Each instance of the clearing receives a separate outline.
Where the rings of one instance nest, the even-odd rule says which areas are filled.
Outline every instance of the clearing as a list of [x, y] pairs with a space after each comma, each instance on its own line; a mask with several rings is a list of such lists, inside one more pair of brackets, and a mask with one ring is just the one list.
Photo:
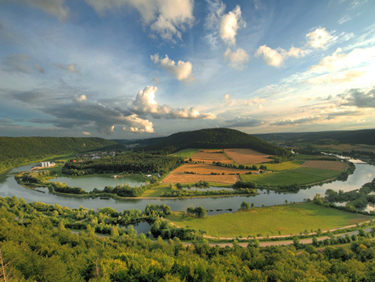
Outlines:
[[307, 231], [328, 230], [355, 224], [362, 221], [370, 220], [371, 217], [363, 215], [350, 213], [309, 203], [298, 203], [294, 204], [276, 206], [259, 208], [252, 208], [248, 211], [239, 211], [234, 213], [222, 214], [214, 216], [209, 216], [205, 218], [188, 217], [182, 218], [181, 213], [175, 212], [167, 218], [180, 227], [188, 227], [199, 229], [206, 231], [208, 235], [216, 237], [227, 237], [229, 238], [253, 236], [281, 235], [298, 234]]

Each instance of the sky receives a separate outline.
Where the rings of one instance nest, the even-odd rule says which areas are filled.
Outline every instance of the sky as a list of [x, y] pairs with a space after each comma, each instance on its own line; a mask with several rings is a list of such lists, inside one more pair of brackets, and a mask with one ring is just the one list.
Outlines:
[[375, 128], [375, 0], [240, 0], [236, 1], [202, 0], [0, 0], [0, 136], [87, 136], [111, 139], [140, 139], [166, 136], [178, 132], [207, 128], [228, 127], [248, 133], [302, 132]]

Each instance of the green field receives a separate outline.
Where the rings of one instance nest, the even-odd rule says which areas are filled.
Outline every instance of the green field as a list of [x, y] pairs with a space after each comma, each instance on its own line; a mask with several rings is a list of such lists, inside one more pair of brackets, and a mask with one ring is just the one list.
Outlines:
[[195, 154], [199, 149], [186, 149], [179, 151], [175, 153], [173, 153], [173, 155], [184, 158], [184, 159], [189, 158]]
[[155, 187], [153, 187], [147, 190], [143, 193], [141, 197], [160, 197], [161, 193], [163, 192], [167, 192], [171, 190], [170, 187], [165, 185], [163, 186], [159, 185], [161, 186]]
[[[293, 160], [295, 161], [291, 161], [279, 163], [264, 163], [265, 166], [267, 166], [267, 170], [278, 171], [288, 170], [291, 169], [296, 168], [305, 162], [303, 161], [305, 160]], [[259, 164], [256, 165], [259, 166]]]
[[187, 217], [183, 218], [179, 213], [174, 213], [167, 218], [180, 227], [191, 227], [206, 231], [208, 235], [219, 237], [235, 238], [240, 236], [245, 237], [258, 235], [259, 236], [272, 236], [279, 235], [279, 230], [281, 235], [298, 234], [306, 230], [310, 232], [311, 230], [316, 231], [320, 228], [323, 231], [355, 224], [355, 223], [372, 219], [372, 217], [350, 213], [309, 203], [297, 203], [293, 204], [276, 206], [259, 208], [253, 208], [248, 211], [242, 211], [203, 218]]
[[287, 185], [297, 184], [300, 185], [309, 184], [319, 182], [328, 179], [336, 177], [342, 173], [339, 171], [321, 169], [304, 167], [299, 167], [287, 171], [271, 173], [261, 174], [241, 175], [241, 180], [245, 182], [255, 182], [259, 185], [265, 185], [269, 184], [270, 186]]

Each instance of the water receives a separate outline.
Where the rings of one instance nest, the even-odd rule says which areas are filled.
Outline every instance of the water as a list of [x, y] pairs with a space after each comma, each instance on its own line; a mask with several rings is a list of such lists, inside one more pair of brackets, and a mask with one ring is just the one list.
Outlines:
[[53, 182], [58, 182], [65, 183], [71, 187], [79, 187], [88, 192], [92, 191], [95, 188], [102, 190], [107, 186], [115, 187], [116, 185], [129, 184], [131, 187], [144, 185], [143, 176], [135, 174], [136, 175], [131, 175], [122, 177], [114, 178], [110, 176], [89, 176], [91, 175], [80, 177], [59, 177], [48, 181]]
[[[214, 210], [207, 215], [212, 215], [220, 213], [229, 212], [227, 209], [231, 208], [236, 212], [243, 201], [254, 204], [259, 207], [263, 205], [267, 206], [285, 204], [285, 199], [289, 202], [301, 202], [305, 199], [312, 199], [318, 193], [324, 196], [326, 190], [328, 189], [348, 191], [360, 188], [365, 183], [372, 181], [375, 177], [375, 167], [367, 164], [357, 163], [355, 172], [344, 182], [340, 181], [314, 186], [305, 190], [301, 190], [296, 193], [279, 193], [263, 191], [259, 191], [260, 194], [255, 196], [239, 196], [223, 197], [201, 198], [175, 199], [151, 199], [117, 200], [111, 199], [105, 200], [97, 199], [85, 199], [49, 194], [48, 189], [43, 189], [47, 192], [43, 193], [24, 188], [15, 181], [14, 176], [17, 172], [31, 169], [32, 165], [24, 166], [0, 175], [0, 196], [5, 197], [10, 197], [15, 196], [19, 198], [23, 198], [28, 202], [40, 201], [49, 204], [57, 204], [71, 208], [78, 208], [81, 206], [92, 209], [111, 207], [119, 211], [134, 209], [144, 210], [147, 204], [165, 204], [171, 207], [172, 211], [184, 211], [189, 207], [194, 207], [201, 206], [208, 210]], [[84, 180], [89, 181], [89, 177], [85, 177]], [[222, 211], [216, 211], [216, 209], [222, 209]]]

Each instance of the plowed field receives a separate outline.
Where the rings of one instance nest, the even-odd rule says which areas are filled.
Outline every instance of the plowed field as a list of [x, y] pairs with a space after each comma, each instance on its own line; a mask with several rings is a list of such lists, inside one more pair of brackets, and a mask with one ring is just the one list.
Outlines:
[[200, 150], [192, 156], [191, 159], [196, 162], [198, 161], [203, 162], [210, 164], [214, 161], [216, 162], [227, 163], [232, 163], [232, 161], [221, 151], [223, 150]]
[[347, 165], [343, 162], [337, 161], [319, 161], [309, 160], [300, 166], [301, 167], [316, 168], [329, 170], [344, 171]]
[[163, 180], [163, 183], [195, 183], [201, 180], [209, 182], [228, 184], [232, 184], [241, 179], [236, 175], [207, 175], [191, 174], [187, 174], [179, 172], [174, 172], [169, 175]]
[[223, 174], [222, 173], [228, 174], [231, 173], [238, 174], [236, 173], [244, 174], [252, 170], [248, 170], [229, 168], [206, 164], [185, 164], [175, 169], [172, 173], [178, 172], [179, 173], [190, 172], [194, 172], [194, 173], [203, 175], [206, 174], [211, 174], [211, 172]]
[[256, 164], [261, 163], [268, 162], [271, 160], [267, 157], [271, 156], [249, 149], [224, 149], [225, 153], [238, 164], [246, 165], [251, 164]]

